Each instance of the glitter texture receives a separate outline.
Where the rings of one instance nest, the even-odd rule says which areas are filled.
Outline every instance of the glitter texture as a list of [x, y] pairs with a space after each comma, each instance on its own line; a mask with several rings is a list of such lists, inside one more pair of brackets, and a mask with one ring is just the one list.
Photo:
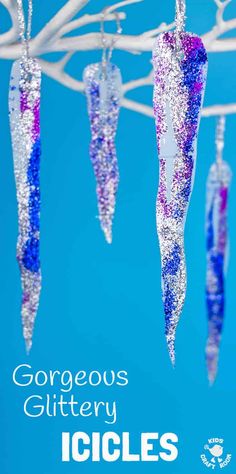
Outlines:
[[17, 193], [19, 232], [17, 246], [17, 258], [21, 272], [22, 292], [22, 305], [21, 310], [23, 326], [23, 330], [27, 351], [31, 349], [34, 324], [39, 302], [41, 287], [41, 276], [39, 250], [40, 240], [40, 184], [39, 180], [41, 147], [40, 136], [40, 98], [41, 70], [37, 60], [25, 56], [22, 60], [15, 61], [12, 67], [10, 83], [9, 100], [10, 125], [11, 129], [15, 176]]
[[106, 239], [109, 244], [112, 240], [112, 223], [115, 210], [116, 196], [119, 179], [119, 174], [115, 143], [115, 138], [122, 94], [122, 84], [120, 70], [114, 65], [109, 62], [107, 63], [99, 63], [90, 65], [85, 69], [84, 74], [85, 91], [87, 96], [92, 138], [90, 145], [90, 155], [96, 179], [97, 186], [96, 187], [100, 223]]
[[206, 349], [206, 356], [209, 382], [212, 384], [216, 377], [218, 365], [219, 350], [222, 331], [223, 327], [225, 298], [224, 293], [224, 282], [227, 264], [228, 243], [227, 232], [227, 216], [228, 194], [232, 174], [229, 165], [223, 161], [222, 162], [213, 164], [210, 169], [207, 184], [206, 232], [207, 236], [207, 274], [206, 297], [208, 316], [208, 337]]
[[177, 326], [184, 303], [186, 291], [186, 270], [184, 248], [184, 227], [193, 184], [196, 156], [196, 146], [200, 115], [206, 81], [207, 65], [207, 56], [202, 41], [194, 34], [182, 32], [178, 34], [174, 32], [169, 32], [158, 35], [153, 52], [154, 78], [154, 110], [160, 168], [159, 184], [156, 207], [157, 228], [160, 246], [162, 269], [162, 287], [165, 318], [165, 330], [170, 357], [173, 364], [175, 363], [175, 335]]

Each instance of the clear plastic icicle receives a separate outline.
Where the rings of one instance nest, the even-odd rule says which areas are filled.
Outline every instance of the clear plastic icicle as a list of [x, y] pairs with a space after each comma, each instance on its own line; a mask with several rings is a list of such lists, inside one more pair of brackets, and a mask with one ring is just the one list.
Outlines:
[[210, 169], [207, 182], [206, 226], [207, 266], [206, 299], [208, 318], [208, 336], [206, 348], [206, 358], [209, 383], [213, 384], [217, 374], [220, 343], [222, 334], [224, 317], [225, 299], [225, 276], [227, 268], [228, 252], [228, 229], [227, 220], [228, 196], [232, 173], [230, 167], [222, 158], [224, 142], [225, 116], [218, 119], [216, 135], [216, 147], [217, 153], [215, 162]]

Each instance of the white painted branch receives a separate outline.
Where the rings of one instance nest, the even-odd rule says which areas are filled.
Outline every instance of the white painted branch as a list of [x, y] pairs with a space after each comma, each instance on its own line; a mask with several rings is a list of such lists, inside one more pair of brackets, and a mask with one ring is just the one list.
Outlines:
[[[29, 50], [31, 55], [35, 57], [48, 53], [57, 52], [78, 51], [89, 51], [102, 49], [101, 37], [100, 33], [90, 33], [84, 35], [61, 38], [51, 42], [50, 41], [44, 44], [40, 44], [37, 39], [37, 43], [36, 41], [37, 37], [31, 40], [29, 44]], [[141, 35], [139, 36], [130, 36], [122, 35], [115, 44], [115, 49], [131, 52], [138, 52], [151, 51], [154, 41], [153, 39], [146, 38]], [[18, 43], [14, 44], [4, 45], [0, 46], [0, 58], [5, 59], [15, 59], [20, 57], [21, 53], [21, 45]], [[112, 34], [107, 34], [105, 35], [107, 47], [111, 45], [114, 38]]]
[[220, 40], [215, 40], [208, 44], [206, 44], [206, 48], [208, 52], [225, 52], [236, 51], [236, 38], [226, 38], [228, 39]]
[[223, 0], [225, 1], [218, 0], [214, 0], [217, 6], [216, 21], [218, 26], [224, 23], [224, 13], [226, 8], [232, 0]]
[[153, 84], [153, 70], [151, 70], [151, 72], [146, 77], [135, 80], [128, 82], [123, 85], [123, 90], [124, 94], [131, 90], [141, 87], [145, 86], [149, 86]]
[[[225, 22], [225, 21], [219, 25], [214, 26], [211, 31], [203, 35], [202, 38], [204, 42], [205, 46], [211, 50], [211, 43], [215, 43], [213, 42], [218, 39], [217, 38], [225, 33], [226, 33], [235, 29], [236, 29], [236, 18], [231, 20]], [[231, 41], [232, 39], [235, 45], [236, 38], [232, 38]], [[220, 41], [224, 44], [226, 40], [217, 40]]]
[[206, 107], [203, 109], [202, 114], [203, 117], [210, 117], [214, 116], [227, 115], [236, 114], [236, 104], [225, 104], [223, 105], [217, 105]]
[[52, 78], [61, 84], [77, 92], [83, 92], [84, 90], [84, 85], [82, 81], [79, 81], [75, 79], [65, 72], [63, 68], [64, 66], [65, 60], [64, 60], [54, 63], [40, 59], [40, 63], [42, 68], [42, 71], [48, 76]]
[[[92, 33], [68, 37], [64, 37], [64, 35], [81, 27], [101, 20], [101, 13], [93, 15], [85, 15], [70, 22], [78, 12], [87, 4], [89, 0], [69, 0], [47, 24], [30, 43], [30, 51], [32, 55], [37, 56], [47, 53], [53, 52], [84, 51], [94, 50], [102, 48], [100, 33]], [[216, 25], [207, 33], [201, 36], [208, 52], [236, 51], [236, 38], [219, 39], [224, 33], [236, 29], [236, 18], [228, 21], [224, 21], [223, 16], [226, 7], [230, 2], [230, 0], [222, 2], [219, 0], [214, 0], [218, 8]], [[136, 36], [126, 35], [119, 36], [114, 47], [121, 50], [135, 53], [139, 52], [152, 51], [156, 35], [163, 31], [168, 31], [174, 27], [174, 22], [168, 25], [163, 23], [157, 28], [148, 31]], [[16, 0], [2, 0], [3, 5], [7, 8], [12, 19], [12, 28], [6, 33], [0, 36], [0, 57], [3, 59], [14, 59], [19, 57], [21, 53], [21, 49], [20, 45], [14, 42], [18, 36]], [[126, 0], [112, 5], [106, 9], [106, 20], [110, 21], [115, 18], [114, 11], [123, 6], [142, 1], [143, 0]], [[113, 35], [106, 34], [106, 38], [108, 48], [113, 39]], [[125, 14], [120, 12], [120, 19], [125, 18]]]
[[[101, 21], [101, 12], [91, 15], [86, 14], [74, 20], [75, 15], [87, 4], [89, 0], [68, 0], [65, 4], [56, 14], [30, 42], [29, 49], [31, 55], [37, 57], [45, 53], [62, 52], [66, 53], [60, 61], [54, 63], [40, 59], [43, 72], [63, 85], [76, 91], [83, 92], [84, 86], [82, 82], [72, 77], [65, 71], [65, 67], [73, 54], [78, 51], [98, 50], [102, 48], [101, 34], [95, 33], [65, 37], [65, 35], [74, 31], [83, 26]], [[217, 6], [216, 25], [207, 33], [201, 36], [208, 52], [215, 52], [236, 51], [236, 37], [220, 39], [223, 34], [236, 29], [236, 18], [228, 21], [224, 21], [224, 13], [226, 8], [232, 0], [214, 0]], [[120, 35], [113, 47], [131, 53], [148, 52], [152, 51], [156, 35], [161, 32], [171, 30], [174, 26], [174, 21], [168, 25], [164, 23], [155, 28], [138, 35]], [[1, 0], [1, 2], [9, 12], [12, 23], [10, 30], [0, 36], [0, 59], [15, 59], [20, 57], [22, 49], [20, 44], [16, 42], [18, 35], [17, 8], [16, 0]], [[126, 93], [136, 88], [151, 85], [153, 81], [153, 71], [148, 76], [131, 81], [123, 85], [124, 96], [122, 106], [148, 116], [153, 117], [152, 107], [136, 102], [125, 97]], [[118, 12], [115, 16], [114, 12], [120, 8], [143, 0], [124, 0], [107, 7], [104, 21], [114, 21], [118, 15], [121, 21], [126, 17], [125, 12]], [[227, 105], [220, 105], [204, 108], [203, 113], [204, 117], [215, 115], [236, 113], [236, 103]], [[105, 34], [107, 48], [113, 43], [113, 35]]]
[[[49, 43], [43, 46], [37, 46], [34, 39], [30, 43], [30, 54], [36, 57], [44, 54], [53, 52], [82, 51], [90, 51], [102, 49], [100, 33], [92, 33], [90, 34], [83, 35], [76, 37], [71, 37], [60, 39], [53, 43]], [[146, 38], [142, 35], [138, 36], [128, 36], [122, 35], [117, 41], [113, 48], [131, 53], [151, 52], [153, 48], [154, 42], [154, 38]], [[205, 41], [203, 37], [207, 52], [223, 52], [236, 51], [236, 38], [229, 38], [221, 40], [215, 40], [211, 42]], [[20, 44], [8, 44], [1, 45], [1, 36], [0, 39], [0, 59], [9, 59], [13, 60], [19, 58], [22, 50]], [[106, 35], [107, 44], [108, 48], [112, 41], [113, 35]]]
[[7, 32], [0, 35], [0, 45], [2, 44], [7, 45], [17, 41], [18, 37], [18, 28], [17, 9], [16, 4], [14, 0], [1, 0], [1, 2], [6, 9], [7, 9], [11, 19], [12, 25], [10, 29]]
[[175, 22], [173, 22], [169, 24], [167, 24], [163, 22], [157, 28], [149, 30], [148, 31], [143, 33], [142, 36], [144, 38], [153, 38], [159, 34], [163, 32], [169, 31], [175, 27]]
[[120, 8], [122, 8], [129, 5], [136, 3], [139, 3], [143, 1], [144, 0], [124, 0], [105, 8], [106, 15], [113, 12]]
[[[87, 14], [75, 20], [65, 24], [57, 33], [56, 37], [62, 37], [66, 34], [79, 28], [83, 26], [95, 23], [101, 22], [102, 15], [100, 11], [100, 13], [91, 15]], [[112, 6], [108, 7], [104, 10], [106, 14], [102, 20], [106, 22], [109, 21], [113, 21], [117, 19], [117, 16], [121, 20], [126, 19], [126, 15], [124, 12], [120, 12], [112, 13], [119, 8], [143, 1], [144, 0], [126, 0], [112, 5]]]
[[62, 27], [64, 25], [69, 21], [87, 4], [89, 0], [69, 0], [46, 25], [34, 39], [34, 46], [36, 49], [48, 43], [48, 41], [52, 39]]
[[[72, 21], [63, 26], [59, 31], [57, 35], [57, 37], [62, 37], [66, 34], [72, 31], [74, 31], [82, 27], [90, 24], [99, 23], [101, 20], [101, 13], [96, 14], [92, 15], [87, 14], [83, 16], [82, 17]], [[126, 19], [126, 14], [123, 12], [117, 12], [116, 16], [113, 12], [105, 17], [104, 21], [113, 21], [117, 19], [117, 15], [121, 21], [122, 20]]]
[[122, 105], [123, 107], [128, 109], [139, 113], [149, 117], [154, 118], [153, 109], [152, 107], [126, 98], [124, 97], [122, 101]]

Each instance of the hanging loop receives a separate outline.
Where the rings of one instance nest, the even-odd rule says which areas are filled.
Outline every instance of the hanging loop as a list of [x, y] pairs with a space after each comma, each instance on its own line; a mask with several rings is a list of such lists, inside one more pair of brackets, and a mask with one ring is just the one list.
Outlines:
[[102, 11], [101, 16], [101, 24], [100, 29], [101, 35], [101, 39], [103, 51], [102, 56], [102, 61], [103, 65], [106, 65], [111, 59], [115, 44], [118, 38], [118, 35], [122, 34], [122, 29], [118, 12], [114, 12], [114, 17], [115, 15], [117, 29], [111, 40], [110, 46], [108, 51], [107, 44], [105, 30], [105, 20], [107, 13], [108, 7], [107, 7]]
[[29, 56], [29, 43], [31, 36], [32, 19], [32, 15], [33, 9], [32, 0], [28, 0], [28, 13], [27, 28], [26, 25], [25, 17], [24, 13], [23, 2], [22, 0], [17, 0], [17, 12], [18, 16], [19, 34], [23, 49], [23, 58], [28, 58]]
[[185, 23], [186, 15], [185, 17], [186, 9], [186, 1], [184, 0], [176, 0], [176, 9], [175, 24], [176, 28], [175, 30], [176, 36], [176, 56], [179, 61], [183, 58], [181, 38], [181, 33], [183, 33], [185, 28]]
[[183, 32], [185, 28], [186, 12], [186, 0], [176, 0], [176, 13], [175, 20], [176, 32], [179, 33]]

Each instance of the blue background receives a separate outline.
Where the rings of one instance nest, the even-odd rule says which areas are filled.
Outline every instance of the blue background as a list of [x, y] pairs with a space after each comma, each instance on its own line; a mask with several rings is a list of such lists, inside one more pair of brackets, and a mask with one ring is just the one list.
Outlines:
[[[121, 111], [117, 141], [117, 149], [121, 176], [114, 225], [113, 246], [106, 245], [96, 217], [97, 213], [94, 176], [88, 153], [90, 134], [84, 95], [67, 89], [49, 78], [43, 76], [41, 117], [43, 146], [41, 180], [42, 192], [41, 251], [43, 286], [32, 351], [28, 359], [25, 354], [20, 317], [20, 302], [21, 294], [19, 272], [15, 257], [17, 230], [17, 211], [8, 118], [7, 96], [11, 62], [1, 61], [0, 116], [0, 263], [1, 313], [0, 351], [0, 407], [1, 411], [0, 452], [0, 471], [4, 474], [58, 474], [123, 472], [174, 474], [200, 474], [208, 471], [199, 458], [209, 437], [217, 436], [225, 438], [225, 450], [234, 456], [225, 472], [235, 473], [235, 363], [236, 359], [235, 338], [236, 325], [235, 304], [236, 229], [234, 208], [236, 185], [233, 179], [230, 197], [229, 218], [231, 247], [227, 286], [227, 302], [224, 333], [221, 348], [219, 372], [215, 385], [210, 389], [208, 385], [204, 356], [207, 328], [204, 296], [205, 278], [205, 246], [204, 225], [206, 176], [215, 156], [214, 142], [215, 118], [202, 119], [199, 136], [197, 174], [186, 229], [186, 247], [188, 271], [188, 288], [186, 302], [177, 333], [177, 365], [175, 371], [171, 368], [166, 347], [160, 287], [160, 259], [155, 224], [155, 203], [158, 179], [158, 169], [154, 125], [151, 119], [127, 110]], [[25, 397], [41, 391], [34, 387], [22, 389], [12, 383], [12, 372], [18, 364], [30, 363], [35, 371], [40, 369], [77, 370], [128, 370], [130, 384], [125, 388], [86, 388], [74, 391], [80, 400], [118, 400], [118, 423], [110, 428], [116, 432], [131, 431], [134, 449], [138, 449], [139, 433], [144, 431], [175, 432], [179, 437], [179, 458], [173, 463], [105, 463], [63, 464], [60, 459], [60, 439], [62, 431], [106, 431], [109, 427], [102, 420], [49, 418], [28, 419], [23, 413], [22, 407]], [[209, 54], [209, 71], [205, 105], [234, 102], [236, 85], [236, 53]], [[124, 33], [136, 34], [155, 27], [162, 21], [172, 22], [174, 11], [174, 0], [161, 2], [146, 0], [140, 4], [127, 7], [128, 19], [123, 23]], [[189, 0], [187, 29], [201, 34], [209, 30], [214, 23], [216, 9], [213, 1]], [[134, 56], [124, 52], [114, 52], [113, 61], [121, 68], [124, 81], [141, 77], [150, 71], [150, 53]], [[35, 1], [33, 28], [35, 34], [65, 1]], [[234, 171], [236, 167], [235, 116], [229, 116], [227, 120], [225, 156]], [[67, 69], [81, 80], [84, 66], [100, 59], [100, 51], [76, 54]], [[148, 103], [152, 101], [152, 90], [147, 87], [130, 93], [129, 97]], [[106, 5], [98, 0], [90, 3], [83, 12], [96, 12]], [[9, 20], [2, 6], [0, 12], [2, 30], [8, 28]], [[227, 9], [226, 18], [236, 17], [236, 0]], [[58, 386], [50, 392], [60, 392]]]

